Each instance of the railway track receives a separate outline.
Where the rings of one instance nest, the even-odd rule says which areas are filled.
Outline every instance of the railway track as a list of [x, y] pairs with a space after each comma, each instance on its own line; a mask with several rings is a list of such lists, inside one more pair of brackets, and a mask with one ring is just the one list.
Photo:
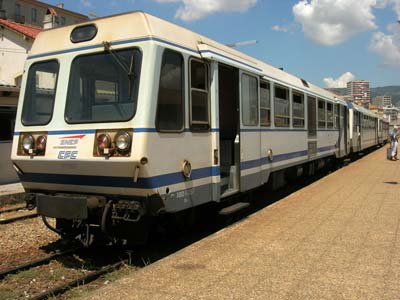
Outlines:
[[[0, 299], [30, 299], [39, 300], [57, 296], [75, 287], [87, 285], [102, 276], [119, 269], [123, 266], [130, 265], [131, 261], [130, 253], [124, 255], [124, 259], [118, 258], [122, 256], [122, 251], [116, 252], [115, 248], [107, 249], [103, 248], [93, 249], [87, 249], [81, 247], [55, 253], [44, 258], [38, 259], [0, 272]], [[62, 278], [54, 280], [52, 273], [55, 269]], [[15, 290], [7, 296], [2, 295], [2, 289], [6, 288], [10, 291]], [[42, 284], [37, 287], [33, 286], [39, 282]], [[34, 278], [30, 275], [33, 274], [38, 277]], [[75, 266], [70, 262], [75, 261]], [[105, 256], [107, 261], [103, 262]]]
[[114, 271], [118, 269], [124, 265], [129, 264], [129, 259], [115, 263], [111, 265], [105, 267], [97, 271], [94, 271], [86, 275], [80, 277], [76, 279], [70, 281], [66, 283], [61, 284], [39, 294], [33, 296], [28, 299], [32, 300], [39, 300], [46, 299], [50, 297], [58, 296], [66, 291], [75, 287], [85, 285], [90, 283], [98, 278], [103, 275]]
[[20, 205], [13, 207], [4, 209], [0, 209], [0, 225], [3, 224], [7, 224], [23, 220], [37, 217], [38, 215], [35, 210], [29, 211], [26, 207], [26, 205]]
[[58, 252], [52, 255], [26, 263], [20, 265], [0, 272], [0, 280], [1, 280], [10, 275], [18, 273], [26, 270], [32, 268], [43, 265], [48, 263], [52, 260], [59, 258], [66, 255], [70, 255], [80, 249], [78, 248], [76, 249], [72, 249], [61, 252]]

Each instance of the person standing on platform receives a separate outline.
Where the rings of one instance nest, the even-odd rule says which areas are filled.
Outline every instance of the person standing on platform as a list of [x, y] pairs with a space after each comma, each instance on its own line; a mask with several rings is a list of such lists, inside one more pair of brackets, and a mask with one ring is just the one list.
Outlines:
[[398, 160], [397, 157], [398, 139], [399, 138], [398, 127], [396, 126], [394, 126], [393, 130], [392, 130], [390, 138], [391, 138], [392, 157], [393, 162], [394, 161]]

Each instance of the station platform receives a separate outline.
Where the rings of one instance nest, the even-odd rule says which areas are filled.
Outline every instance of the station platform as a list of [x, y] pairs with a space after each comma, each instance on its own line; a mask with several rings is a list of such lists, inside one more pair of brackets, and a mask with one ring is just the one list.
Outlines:
[[86, 295], [85, 299], [233, 299], [400, 299], [400, 161], [386, 161], [386, 151], [384, 147], [273, 204], [243, 220], [142, 269], [133, 272], [128, 276]]

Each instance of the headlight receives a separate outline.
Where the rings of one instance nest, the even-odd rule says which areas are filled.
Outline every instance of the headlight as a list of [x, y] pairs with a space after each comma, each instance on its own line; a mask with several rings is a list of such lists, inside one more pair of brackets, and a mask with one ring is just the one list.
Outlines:
[[44, 152], [46, 148], [46, 137], [41, 135], [42, 136], [39, 136], [36, 140], [36, 148], [38, 152]]
[[102, 151], [107, 148], [107, 149], [110, 148], [111, 144], [111, 139], [108, 134], [100, 134], [97, 138], [97, 147]]
[[22, 144], [23, 148], [26, 153], [29, 153], [29, 150], [34, 148], [33, 147], [35, 142], [33, 136], [29, 134], [28, 134], [23, 137], [23, 139]]
[[131, 146], [131, 136], [125, 131], [119, 131], [115, 137], [115, 143], [119, 151], [124, 152], [129, 151], [129, 150]]

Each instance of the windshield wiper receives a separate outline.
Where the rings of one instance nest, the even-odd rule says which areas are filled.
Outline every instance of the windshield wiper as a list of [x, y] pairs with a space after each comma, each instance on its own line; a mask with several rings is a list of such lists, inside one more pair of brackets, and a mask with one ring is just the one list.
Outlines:
[[128, 96], [131, 97], [132, 89], [132, 79], [135, 77], [133, 72], [134, 68], [134, 56], [132, 53], [130, 65], [128, 66], [121, 57], [121, 56], [112, 49], [111, 48], [111, 42], [104, 41], [103, 43], [105, 51], [106, 51], [110, 54], [114, 61], [115, 62], [127, 73], [129, 86], [128, 87]]

